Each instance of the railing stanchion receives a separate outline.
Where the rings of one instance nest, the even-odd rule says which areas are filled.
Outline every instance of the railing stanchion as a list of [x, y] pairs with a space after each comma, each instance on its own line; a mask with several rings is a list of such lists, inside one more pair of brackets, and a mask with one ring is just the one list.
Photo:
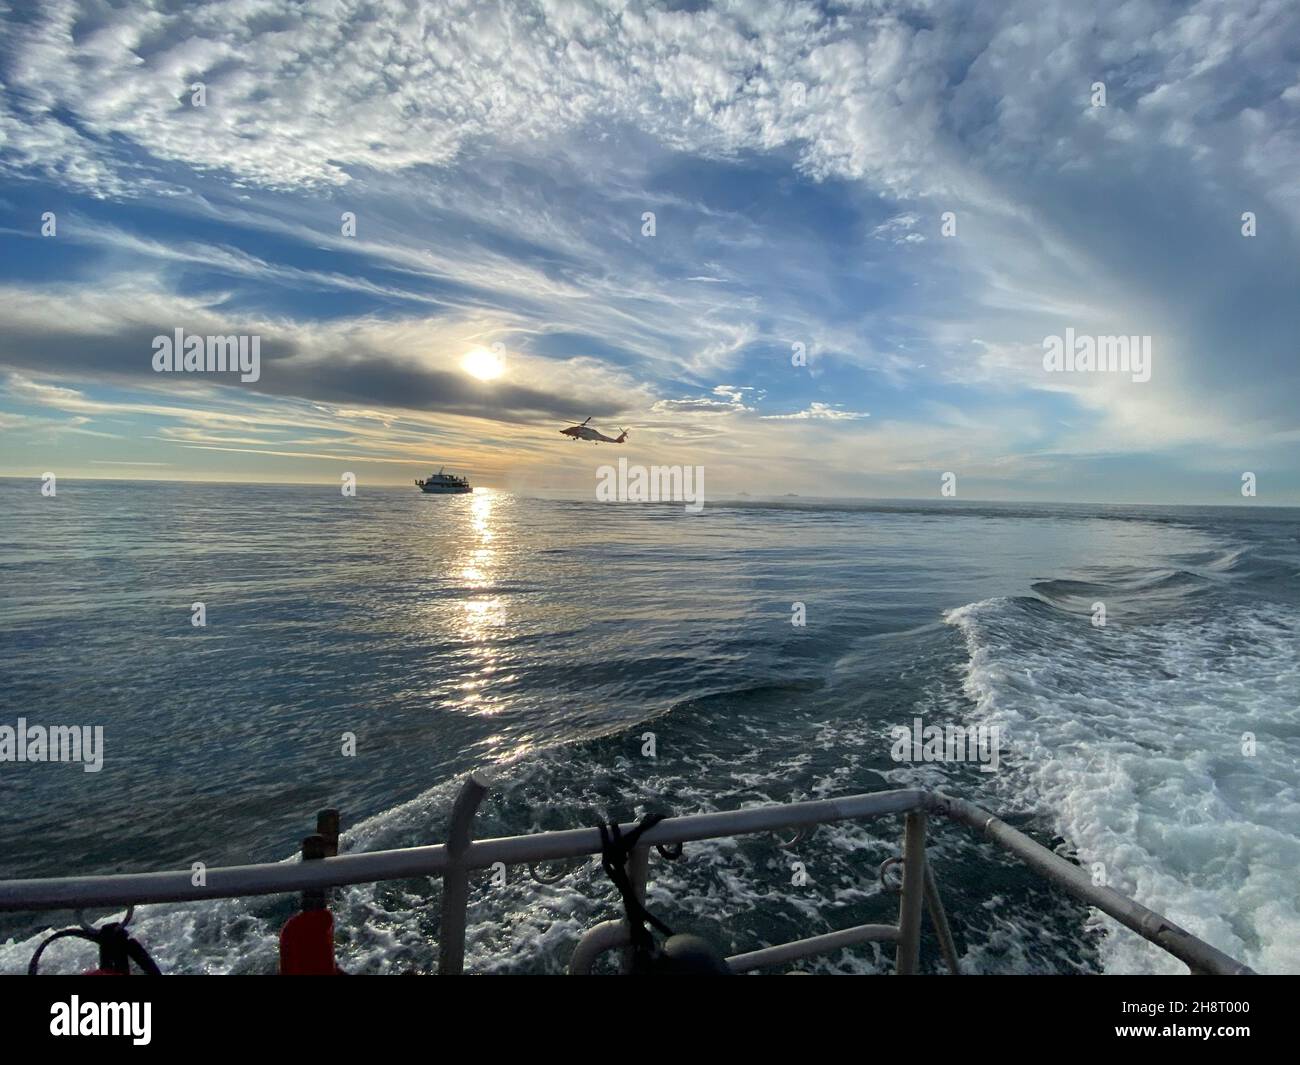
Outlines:
[[338, 809], [329, 808], [318, 811], [316, 833], [325, 839], [325, 857], [336, 857], [338, 853], [338, 843], [340, 832], [340, 815]]
[[903, 851], [903, 879], [900, 903], [899, 926], [900, 937], [896, 957], [896, 972], [900, 975], [913, 975], [918, 972], [921, 911], [924, 900], [924, 879], [926, 835], [926, 815], [923, 810], [906, 812]]
[[[627, 859], [627, 869], [630, 881], [637, 900], [644, 905], [648, 878], [649, 846], [636, 846]], [[635, 949], [630, 945], [623, 948], [621, 956], [621, 966], [623, 974], [631, 974], [635, 957]], [[624, 924], [628, 926], [629, 937], [632, 932], [625, 917]]]
[[951, 974], [960, 976], [960, 966], [951, 931], [942, 903], [932, 865], [927, 858], [924, 865], [924, 883], [926, 907], [935, 930], [942, 954]]
[[448, 863], [442, 875], [443, 883], [439, 943], [439, 975], [461, 975], [463, 970], [468, 894], [468, 870], [463, 860], [472, 840], [471, 825], [478, 808], [488, 791], [487, 775], [477, 771], [467, 777], [453, 805], [448, 831], [447, 847]]
[[[327, 855], [327, 841], [321, 834], [314, 834], [304, 838], [302, 842], [301, 855], [304, 862], [324, 859]], [[303, 910], [318, 910], [326, 908], [327, 889], [303, 891], [301, 905]]]

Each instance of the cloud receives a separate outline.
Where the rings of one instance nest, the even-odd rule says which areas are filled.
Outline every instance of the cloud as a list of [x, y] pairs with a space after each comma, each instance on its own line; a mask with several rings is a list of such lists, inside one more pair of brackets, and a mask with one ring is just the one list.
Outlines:
[[806, 409], [792, 413], [761, 416], [766, 420], [813, 420], [844, 421], [859, 420], [871, 417], [869, 412], [857, 412], [841, 410], [836, 406], [815, 401]]
[[[139, 389], [134, 417], [166, 405], [140, 361], [152, 335], [171, 327], [262, 332], [267, 372], [252, 400], [385, 430], [407, 418], [464, 419], [496, 442], [515, 426], [585, 416], [637, 420], [662, 438], [777, 456], [798, 422], [862, 421], [861, 406], [897, 426], [944, 405], [975, 426], [998, 410], [1030, 415], [1036, 464], [1106, 453], [1162, 454], [1201, 464], [1245, 452], [1280, 463], [1296, 429], [1300, 203], [1300, 86], [1290, 49], [1300, 17], [1285, 0], [1074, 4], [1028, 0], [941, 12], [919, 2], [681, 5], [443, 0], [419, 6], [321, 7], [244, 3], [103, 5], [55, 0], [7, 21], [0, 53], [0, 171], [14, 179], [9, 233], [30, 234], [41, 209], [59, 208], [60, 237], [5, 266], [0, 363], [53, 387], [75, 384], [85, 403], [105, 402], [101, 389]], [[1043, 374], [1036, 345], [1069, 326], [1081, 333], [1151, 335], [1157, 343], [1151, 383]], [[497, 341], [509, 349], [509, 378], [487, 388], [456, 369], [464, 346]], [[177, 381], [175, 396], [242, 410], [244, 391]], [[1032, 446], [1016, 433], [967, 459], [1007, 470], [1006, 448]], [[790, 412], [757, 417], [764, 388]], [[1240, 236], [1242, 211], [1258, 214], [1258, 236]], [[791, 370], [792, 343], [811, 355], [805, 372]], [[339, 233], [341, 211], [357, 214], [357, 237]], [[657, 235], [642, 237], [640, 217], [655, 211]], [[940, 236], [939, 215], [955, 214], [956, 235]], [[1095, 81], [1107, 85], [1106, 107], [1090, 102]], [[194, 82], [206, 86], [206, 107], [189, 103]], [[945, 454], [922, 434], [905, 446]], [[64, 209], [67, 191], [90, 198]]]
[[[586, 359], [534, 360], [514, 353], [510, 358], [511, 381], [483, 383], [460, 371], [457, 360], [489, 329], [487, 323], [455, 320], [365, 320], [329, 324], [248, 318], [234, 320], [202, 302], [125, 286], [95, 294], [78, 289], [63, 294], [0, 287], [0, 332], [4, 337], [0, 362], [23, 371], [112, 381], [157, 390], [187, 390], [201, 380], [208, 388], [252, 392], [355, 406], [366, 405], [512, 421], [568, 418], [575, 408], [608, 417], [650, 400], [649, 394], [630, 377]], [[256, 384], [241, 383], [235, 375], [161, 375], [152, 370], [153, 337], [170, 334], [178, 327], [196, 336], [237, 334], [260, 337], [262, 369]], [[46, 401], [80, 394], [66, 387], [26, 385], [28, 393], [39, 388]]]
[[871, 232], [876, 239], [896, 244], [909, 244], [925, 242], [925, 236], [914, 230], [921, 221], [918, 215], [909, 212], [895, 216], [875, 227]]
[[755, 408], [746, 403], [746, 394], [756, 392], [752, 387], [724, 385], [718, 385], [712, 391], [711, 395], [673, 399], [658, 400], [653, 404], [652, 412], [656, 414], [674, 414], [678, 413], [699, 414], [736, 414], [751, 413]]

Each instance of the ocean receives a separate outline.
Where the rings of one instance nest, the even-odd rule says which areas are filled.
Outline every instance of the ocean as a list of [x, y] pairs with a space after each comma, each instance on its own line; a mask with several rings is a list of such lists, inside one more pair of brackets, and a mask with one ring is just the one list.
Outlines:
[[[140, 871], [290, 859], [324, 806], [342, 810], [345, 852], [441, 842], [457, 782], [473, 767], [492, 767], [497, 781], [475, 824], [480, 836], [584, 826], [653, 809], [689, 813], [914, 785], [945, 788], [979, 803], [1260, 972], [1300, 972], [1300, 511], [1252, 506], [1215, 508], [761, 499], [710, 502], [696, 515], [677, 504], [601, 503], [480, 491], [468, 496], [426, 497], [413, 488], [292, 486], [63, 480], [49, 499], [36, 480], [0, 480], [0, 723], [103, 726], [103, 766], [0, 762], [0, 878]], [[763, 835], [688, 845], [679, 863], [652, 860], [649, 908], [673, 927], [709, 936], [728, 953], [896, 915], [897, 897], [880, 892], [876, 867], [900, 848], [894, 820], [823, 827], [790, 849]], [[1174, 959], [1046, 885], [958, 825], [935, 823], [931, 855], [965, 968], [986, 973], [1182, 972]], [[466, 969], [481, 972], [561, 972], [581, 931], [616, 913], [614, 893], [593, 859], [547, 886], [512, 868], [503, 887], [484, 875], [472, 879]], [[167, 972], [274, 972], [277, 934], [292, 898], [140, 907], [131, 926]], [[426, 972], [435, 967], [438, 882], [419, 880], [335, 892], [340, 964], [351, 972]], [[925, 725], [999, 726], [998, 771], [969, 762], [895, 762], [891, 729]], [[0, 914], [0, 972], [22, 972], [41, 934], [71, 915]], [[862, 947], [799, 965], [804, 971], [872, 973], [892, 968], [892, 948]], [[66, 940], [48, 950], [43, 970], [87, 967], [89, 946]], [[923, 968], [941, 965], [927, 930]]]

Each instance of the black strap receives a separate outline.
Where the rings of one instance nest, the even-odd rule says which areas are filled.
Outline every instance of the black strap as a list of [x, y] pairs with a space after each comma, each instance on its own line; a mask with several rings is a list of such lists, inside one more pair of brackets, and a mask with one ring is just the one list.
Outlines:
[[146, 975], [162, 975], [160, 968], [148, 953], [142, 944], [131, 937], [128, 941], [128, 952], [130, 957]]
[[48, 945], [59, 939], [69, 937], [76, 937], [88, 940], [92, 942], [99, 942], [95, 935], [78, 928], [67, 928], [54, 933], [42, 942], [35, 951], [29, 963], [28, 970], [28, 976], [38, 975], [39, 960]]
[[116, 922], [111, 922], [97, 929], [67, 928], [54, 933], [40, 944], [31, 958], [28, 969], [28, 975], [37, 975], [40, 959], [47, 946], [56, 940], [67, 937], [77, 937], [97, 944], [99, 948], [99, 969], [125, 975], [129, 974], [131, 960], [147, 975], [161, 975], [160, 969], [140, 943], [128, 935], [124, 926]]
[[648, 911], [637, 897], [627, 871], [627, 861], [642, 834], [648, 829], [664, 819], [664, 814], [648, 814], [641, 819], [634, 828], [624, 836], [617, 821], [602, 822], [599, 826], [602, 844], [602, 868], [620, 893], [631, 935], [634, 954], [633, 972], [645, 972], [658, 952], [651, 933], [644, 926], [648, 922], [664, 936], [673, 936], [673, 930]]

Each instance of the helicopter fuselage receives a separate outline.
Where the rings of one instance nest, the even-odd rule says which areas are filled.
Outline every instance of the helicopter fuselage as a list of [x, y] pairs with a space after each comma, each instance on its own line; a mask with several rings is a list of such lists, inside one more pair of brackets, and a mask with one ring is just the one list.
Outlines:
[[584, 425], [577, 425], [560, 431], [561, 435], [565, 435], [574, 440], [587, 440], [592, 442], [623, 443], [623, 437], [615, 438], [608, 437], [592, 427]]

